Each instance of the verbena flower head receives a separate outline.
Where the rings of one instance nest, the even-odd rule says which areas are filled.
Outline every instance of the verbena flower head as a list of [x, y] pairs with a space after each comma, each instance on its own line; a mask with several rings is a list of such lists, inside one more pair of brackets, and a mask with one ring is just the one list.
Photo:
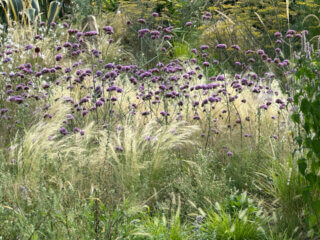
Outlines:
[[64, 135], [67, 135], [68, 133], [67, 129], [65, 127], [61, 127], [59, 130], [60, 133]]
[[98, 35], [99, 34], [95, 31], [87, 31], [89, 32], [85, 32], [84, 35], [84, 36], [89, 37]]
[[233, 156], [233, 153], [230, 151], [229, 152], [228, 150], [227, 155], [231, 157]]
[[200, 48], [201, 50], [205, 50], [209, 48], [209, 46], [207, 45], [201, 45]]
[[152, 15], [154, 17], [159, 17], [159, 13], [155, 12], [153, 12]]
[[282, 33], [278, 32], [276, 32], [275, 31], [274, 36], [278, 38], [282, 38]]
[[141, 18], [137, 20], [139, 21], [138, 22], [142, 24], [146, 24], [146, 20], [142, 18]]
[[[161, 33], [159, 31], [155, 30], [150, 32], [151, 38], [152, 39], [156, 39], [160, 38]], [[171, 39], [171, 36], [167, 37], [169, 36], [168, 35], [164, 36], [164, 39], [169, 40]]]
[[28, 51], [26, 50], [30, 50], [34, 47], [30, 44], [29, 44], [25, 46], [25, 50]]
[[203, 66], [208, 67], [210, 66], [210, 63], [206, 61], [204, 63], [203, 61]]
[[77, 29], [68, 29], [68, 34], [73, 35], [71, 34], [76, 34], [80, 31]]
[[138, 32], [138, 38], [141, 38], [146, 34], [150, 32], [150, 30], [146, 28], [147, 29], [140, 29]]
[[206, 20], [210, 20], [212, 16], [213, 15], [209, 12], [205, 12], [204, 16], [203, 14], [203, 19]]
[[227, 47], [227, 45], [225, 44], [217, 44], [216, 47], [218, 49], [226, 49]]
[[231, 48], [232, 48], [239, 51], [241, 49], [239, 45], [232, 45]]
[[260, 110], [261, 109], [267, 110], [268, 108], [269, 107], [265, 104], [263, 104], [260, 106]]
[[110, 35], [114, 34], [114, 31], [112, 27], [110, 26], [104, 26], [103, 29], [108, 35]]
[[62, 58], [62, 54], [59, 53], [59, 54], [55, 56], [55, 60], [58, 61], [60, 61]]
[[265, 54], [264, 50], [263, 49], [259, 49], [258, 51], [257, 49], [257, 54], [261, 55]]
[[124, 149], [122, 147], [118, 146], [117, 147], [116, 145], [115, 150], [119, 152], [123, 152]]
[[214, 65], [218, 65], [219, 64], [219, 60], [214, 59], [213, 62]]
[[291, 29], [289, 29], [286, 34], [288, 34], [295, 35], [296, 33], [296, 31]]

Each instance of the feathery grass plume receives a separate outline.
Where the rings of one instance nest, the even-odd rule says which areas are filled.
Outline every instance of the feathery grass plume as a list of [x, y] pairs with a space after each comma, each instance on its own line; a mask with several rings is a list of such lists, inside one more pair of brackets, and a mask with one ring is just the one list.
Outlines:
[[[63, 178], [73, 182], [80, 178], [76, 173], [78, 169], [88, 164], [90, 149], [92, 142], [96, 135], [93, 124], [88, 124], [84, 129], [86, 134], [84, 135], [70, 133], [62, 137], [61, 133], [59, 131], [62, 122], [71, 109], [60, 101], [57, 101], [50, 109], [50, 114], [54, 117], [47, 119], [43, 119], [26, 131], [23, 140], [17, 145], [18, 139], [12, 144], [12, 158], [16, 159], [16, 161], [19, 167], [19, 175], [16, 181], [25, 181], [30, 182], [31, 185], [36, 184], [45, 176], [49, 182], [52, 181], [59, 185]], [[51, 168], [57, 164], [60, 164], [57, 170]]]
[[181, 122], [176, 122], [166, 126], [160, 126], [153, 120], [152, 120], [145, 124], [138, 116], [132, 123], [122, 126], [122, 129], [117, 132], [113, 132], [108, 136], [109, 132], [100, 131], [101, 136], [99, 139], [99, 149], [97, 150], [93, 159], [102, 163], [106, 160], [113, 167], [115, 178], [125, 189], [129, 189], [133, 185], [139, 181], [140, 175], [144, 174], [151, 177], [151, 179], [157, 177], [157, 174], [160, 174], [170, 157], [169, 152], [178, 150], [194, 143], [192, 139], [193, 134], [198, 131], [198, 126], [187, 126]]

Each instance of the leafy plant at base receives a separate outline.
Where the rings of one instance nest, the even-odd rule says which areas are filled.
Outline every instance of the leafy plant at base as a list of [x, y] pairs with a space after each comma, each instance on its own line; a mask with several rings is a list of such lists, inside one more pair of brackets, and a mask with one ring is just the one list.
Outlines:
[[245, 192], [240, 195], [231, 195], [226, 201], [224, 205], [221, 205], [217, 203], [215, 205], [215, 209], [208, 212], [208, 216], [206, 217], [201, 229], [203, 232], [200, 239], [231, 239], [235, 240], [248, 239], [254, 240], [252, 239], [266, 239], [266, 235], [265, 233], [264, 226], [267, 221], [267, 219], [263, 214], [262, 210], [254, 205], [252, 199], [248, 198], [246, 192]]
[[[158, 216], [150, 217], [148, 213], [149, 213], [149, 209], [147, 209], [146, 216], [141, 219], [138, 223], [135, 232], [133, 233], [134, 239], [139, 239], [168, 240], [182, 240], [193, 239], [191, 230], [189, 225], [182, 224], [180, 218], [180, 198], [178, 197], [177, 207], [175, 212], [173, 208], [169, 208], [169, 216], [162, 215], [162, 217]], [[172, 205], [176, 204], [175, 203], [175, 196], [172, 200]]]

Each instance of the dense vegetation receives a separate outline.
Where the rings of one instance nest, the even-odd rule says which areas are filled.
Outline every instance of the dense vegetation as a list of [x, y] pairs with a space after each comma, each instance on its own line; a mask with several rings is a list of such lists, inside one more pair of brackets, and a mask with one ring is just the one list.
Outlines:
[[319, 0], [271, 1], [236, 0], [232, 1], [186, 0], [81, 0], [59, 1], [37, 0], [5, 0], [0, 2], [0, 184], [0, 239], [153, 239], [169, 240], [188, 239], [203, 240], [320, 239], [320, 79]]

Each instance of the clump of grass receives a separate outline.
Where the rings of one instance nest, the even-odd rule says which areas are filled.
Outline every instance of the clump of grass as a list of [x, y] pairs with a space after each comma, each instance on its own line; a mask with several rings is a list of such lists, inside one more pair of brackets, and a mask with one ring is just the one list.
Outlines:
[[303, 237], [305, 225], [304, 218], [304, 210], [305, 204], [302, 195], [304, 186], [306, 186], [306, 182], [299, 173], [297, 165], [290, 157], [286, 159], [274, 159], [267, 165], [265, 164], [266, 168], [262, 171], [257, 172], [257, 179], [256, 183], [263, 194], [267, 194], [271, 199], [266, 198], [266, 203], [269, 204], [269, 208], [275, 211], [275, 220], [276, 228], [280, 229], [280, 231], [285, 230], [289, 236], [296, 236]]
[[265, 226], [267, 219], [264, 215], [263, 211], [254, 205], [251, 199], [247, 197], [246, 193], [236, 196], [231, 196], [231, 198], [227, 200], [225, 204], [221, 206], [220, 204], [216, 203], [214, 210], [210, 210], [205, 218], [201, 228], [203, 236], [201, 237], [212, 237], [216, 239], [266, 239]]
[[174, 205], [177, 205], [176, 210], [170, 209], [169, 217], [163, 214], [162, 216], [157, 216], [151, 217], [146, 214], [139, 222], [133, 234], [134, 237], [137, 237], [137, 239], [161, 239], [176, 240], [193, 239], [193, 235], [191, 226], [186, 224], [182, 224], [180, 218], [180, 198], [177, 199], [177, 204], [175, 201], [175, 196], [172, 199]]
[[156, 179], [158, 179], [170, 159], [170, 151], [181, 151], [186, 150], [186, 147], [194, 145], [194, 141], [190, 138], [199, 130], [197, 126], [187, 125], [181, 122], [172, 123], [169, 125], [160, 127], [155, 121], [144, 122], [139, 117], [133, 121], [134, 127], [132, 123], [122, 126], [117, 132], [111, 133], [109, 137], [107, 132], [103, 132], [99, 144], [99, 150], [94, 158], [97, 160], [103, 158], [111, 165], [115, 175], [115, 181], [119, 181], [124, 188], [128, 190], [139, 182], [143, 181], [143, 177], [149, 179], [150, 183], [155, 186]]

